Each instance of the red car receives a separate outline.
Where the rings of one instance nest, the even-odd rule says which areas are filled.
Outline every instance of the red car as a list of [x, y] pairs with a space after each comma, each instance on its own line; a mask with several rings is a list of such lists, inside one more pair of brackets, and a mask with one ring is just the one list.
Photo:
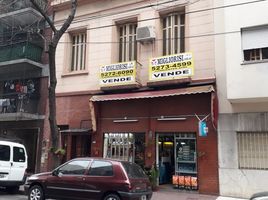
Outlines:
[[129, 162], [98, 158], [78, 158], [69, 161], [50, 172], [33, 175], [29, 177], [25, 185], [25, 190], [29, 200], [43, 200], [47, 198], [64, 199], [70, 199], [74, 200], [76, 199], [113, 200], [150, 200], [152, 196], [152, 189], [148, 178], [140, 166], [134, 163]]

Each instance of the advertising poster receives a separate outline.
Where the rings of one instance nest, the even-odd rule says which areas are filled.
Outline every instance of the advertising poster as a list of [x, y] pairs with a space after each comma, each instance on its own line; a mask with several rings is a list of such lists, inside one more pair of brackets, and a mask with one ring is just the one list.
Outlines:
[[102, 87], [111, 86], [122, 85], [131, 84], [135, 83], [136, 75], [136, 62], [134, 61], [129, 61], [131, 62], [126, 62], [113, 64], [102, 66], [100, 69], [100, 84]]
[[183, 78], [188, 77], [190, 77], [194, 75], [194, 68], [193, 57], [191, 52], [188, 52], [184, 53], [173, 55], [164, 56], [156, 58], [152, 58], [150, 61], [149, 66], [149, 81], [155, 81], [170, 80]]

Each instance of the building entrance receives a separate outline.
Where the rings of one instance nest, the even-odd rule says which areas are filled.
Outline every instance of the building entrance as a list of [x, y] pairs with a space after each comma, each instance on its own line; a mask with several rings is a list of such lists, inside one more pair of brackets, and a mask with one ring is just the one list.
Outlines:
[[174, 188], [190, 190], [198, 190], [197, 175], [197, 170], [196, 147], [196, 133], [175, 133], [171, 134], [167, 133], [159, 133], [156, 138], [157, 140], [157, 164], [159, 171], [159, 185], [167, 184], [171, 184]]

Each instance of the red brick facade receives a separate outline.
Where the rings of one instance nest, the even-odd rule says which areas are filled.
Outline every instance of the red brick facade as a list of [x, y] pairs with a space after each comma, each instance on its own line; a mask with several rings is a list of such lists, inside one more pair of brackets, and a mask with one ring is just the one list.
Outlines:
[[[208, 115], [211, 111], [211, 94], [196, 94], [194, 95], [186, 95], [171, 97], [154, 98], [133, 100], [106, 101], [97, 103], [97, 132], [92, 134], [92, 141], [95, 141], [92, 145], [92, 155], [97, 156], [103, 156], [103, 141], [104, 133], [121, 132], [145, 133], [146, 148], [145, 149], [145, 165], [150, 165], [154, 163], [156, 159], [155, 139], [156, 133], [168, 133], [191, 132], [195, 132], [197, 136], [197, 146], [198, 164], [199, 193], [212, 194], [219, 194], [218, 167], [217, 134], [211, 123], [211, 118], [209, 117], [207, 121], [207, 125], [209, 131], [207, 137], [202, 137], [198, 136], [198, 120], [194, 115]], [[188, 118], [184, 121], [158, 121], [156, 116], [177, 116], [180, 115], [184, 115]], [[126, 123], [114, 123], [113, 119], [126, 117], [138, 119], [138, 122]], [[149, 138], [149, 132], [153, 133], [152, 138]], [[148, 141], [153, 139], [153, 143]]]

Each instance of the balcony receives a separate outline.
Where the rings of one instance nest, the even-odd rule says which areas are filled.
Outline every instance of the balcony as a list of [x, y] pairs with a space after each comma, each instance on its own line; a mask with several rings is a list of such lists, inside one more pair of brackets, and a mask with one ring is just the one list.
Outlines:
[[[9, 1], [11, 0], [5, 0], [0, 3], [0, 20], [5, 23], [9, 25], [15, 26], [19, 26], [23, 27], [35, 23], [36, 21], [40, 21], [43, 17], [38, 11], [34, 9], [32, 3], [28, 0], [22, 0], [11, 2]], [[46, 5], [47, 4], [45, 0], [39, 0], [37, 1], [40, 6], [45, 9]]]
[[42, 119], [45, 117], [38, 114], [38, 109], [40, 102], [39, 87], [39, 83], [38, 79], [23, 79], [18, 80], [9, 80], [0, 82], [0, 86], [3, 88], [3, 92], [0, 96], [0, 121], [26, 120], [35, 120]]
[[43, 50], [43, 48], [35, 44], [31, 43], [27, 41], [23, 41], [25, 42], [21, 42], [14, 44], [7, 45], [0, 48], [0, 79], [2, 75], [3, 76], [6, 76], [7, 73], [11, 74], [13, 73], [15, 74], [28, 72], [35, 71], [39, 73], [41, 73], [43, 66], [43, 64], [41, 64], [41, 58]]
[[37, 110], [38, 100], [28, 100], [26, 94], [25, 96], [21, 96], [17, 95], [19, 96], [15, 98], [0, 98], [0, 121], [9, 121], [28, 120], [35, 120], [44, 119], [44, 116], [37, 114]]
[[21, 42], [14, 44], [12, 44], [2, 47], [0, 51], [0, 62], [4, 62], [8, 61], [24, 59], [28, 59], [32, 61], [41, 63], [41, 59], [43, 48], [30, 42], [24, 41], [25, 42]]

